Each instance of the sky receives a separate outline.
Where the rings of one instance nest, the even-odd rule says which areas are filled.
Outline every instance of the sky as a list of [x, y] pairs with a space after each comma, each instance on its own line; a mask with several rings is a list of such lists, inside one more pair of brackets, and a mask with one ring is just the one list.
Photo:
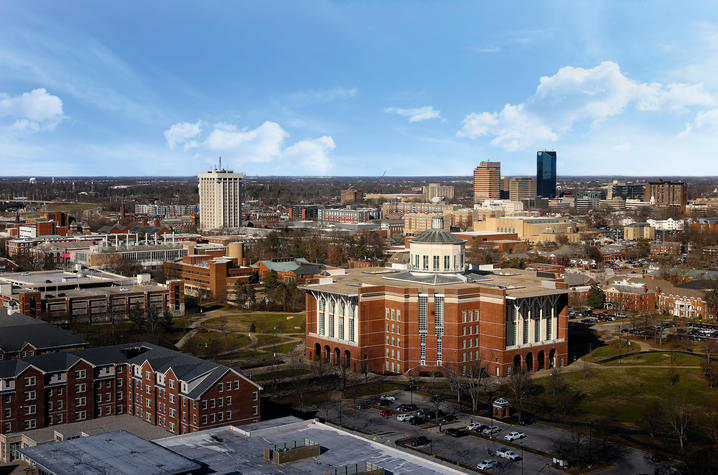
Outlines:
[[0, 176], [189, 176], [213, 167], [221, 155], [224, 167], [250, 175], [377, 176], [469, 175], [482, 160], [500, 161], [505, 175], [535, 175], [536, 150], [557, 150], [559, 175], [718, 175], [718, 4], [710, 1], [531, 1], [519, 2], [427, 1], [126, 1], [0, 1]]

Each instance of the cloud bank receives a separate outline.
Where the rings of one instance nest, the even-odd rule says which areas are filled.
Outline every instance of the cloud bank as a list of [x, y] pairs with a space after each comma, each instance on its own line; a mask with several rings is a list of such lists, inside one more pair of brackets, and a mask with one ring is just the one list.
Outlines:
[[440, 112], [432, 107], [434, 106], [423, 106], [425, 107], [411, 108], [386, 107], [383, 112], [395, 114], [405, 117], [408, 117], [409, 122], [417, 122], [432, 119], [440, 118]]
[[58, 97], [48, 93], [43, 87], [15, 96], [10, 96], [0, 92], [0, 119], [5, 118], [12, 120], [11, 128], [18, 130], [30, 130], [34, 131], [54, 129], [64, 117], [62, 100]]

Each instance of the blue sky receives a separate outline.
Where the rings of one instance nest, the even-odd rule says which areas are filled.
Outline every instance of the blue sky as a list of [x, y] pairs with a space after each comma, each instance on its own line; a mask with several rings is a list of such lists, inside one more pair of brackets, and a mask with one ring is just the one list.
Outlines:
[[718, 7], [714, 2], [636, 1], [611, 2], [327, 1], [248, 2], [207, 0], [135, 2], [85, 1], [0, 1], [0, 175], [191, 175], [212, 166], [220, 154], [227, 166], [251, 175], [381, 175], [469, 175], [480, 160], [501, 160], [503, 174], [534, 174], [536, 149], [556, 149], [559, 175], [718, 175]]

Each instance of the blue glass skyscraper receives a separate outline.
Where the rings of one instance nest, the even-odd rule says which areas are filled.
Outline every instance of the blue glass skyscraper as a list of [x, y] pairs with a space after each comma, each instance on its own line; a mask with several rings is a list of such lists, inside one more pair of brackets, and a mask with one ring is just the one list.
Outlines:
[[536, 186], [537, 196], [548, 198], [556, 198], [556, 166], [557, 156], [555, 151], [539, 151], [537, 154], [537, 175]]

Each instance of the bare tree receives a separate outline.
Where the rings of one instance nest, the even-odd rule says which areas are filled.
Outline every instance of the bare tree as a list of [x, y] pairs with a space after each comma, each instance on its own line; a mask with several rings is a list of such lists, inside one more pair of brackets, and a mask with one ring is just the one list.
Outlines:
[[682, 400], [677, 399], [675, 397], [666, 399], [663, 406], [667, 424], [672, 430], [675, 436], [678, 438], [680, 447], [683, 450], [684, 448], [691, 422], [690, 409], [688, 405]]
[[526, 403], [531, 394], [534, 385], [531, 379], [528, 371], [522, 370], [516, 370], [509, 379], [508, 386], [512, 396], [513, 403], [517, 410], [519, 418], [520, 419], [525, 408]]
[[290, 370], [292, 377], [290, 378], [292, 389], [294, 390], [299, 406], [300, 411], [304, 411], [304, 403], [306, 394], [309, 384], [305, 374], [306, 364], [302, 354], [295, 354], [289, 359], [288, 368]]
[[472, 402], [472, 412], [476, 413], [481, 395], [485, 390], [485, 383], [488, 378], [488, 374], [481, 358], [465, 366], [466, 370], [465, 381], [467, 391]]
[[455, 364], [451, 365], [447, 365], [445, 368], [445, 375], [449, 383], [451, 390], [456, 392], [457, 398], [457, 402], [461, 402], [461, 396], [462, 392], [466, 389], [466, 385], [465, 378], [462, 377], [459, 366]]

